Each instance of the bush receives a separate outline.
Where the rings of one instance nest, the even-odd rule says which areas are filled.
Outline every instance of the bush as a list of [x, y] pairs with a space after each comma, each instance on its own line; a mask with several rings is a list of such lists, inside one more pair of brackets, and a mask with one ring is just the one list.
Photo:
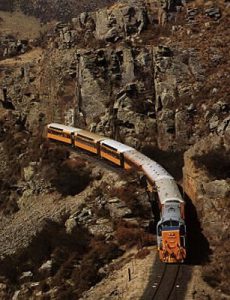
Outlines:
[[155, 241], [153, 235], [146, 233], [143, 229], [132, 226], [129, 225], [124, 223], [119, 223], [121, 224], [118, 224], [115, 237], [120, 245], [125, 245], [129, 248], [135, 245], [137, 245], [139, 249], [140, 248], [147, 246], [154, 245]]
[[77, 282], [77, 290], [79, 295], [85, 290], [89, 289], [90, 287], [94, 285], [102, 279], [102, 275], [97, 272], [103, 265], [108, 264], [111, 260], [120, 256], [123, 252], [119, 250], [118, 246], [113, 243], [107, 243], [101, 239], [93, 239], [90, 243], [90, 249], [88, 253], [84, 256], [79, 269], [74, 270], [72, 277], [73, 282]]
[[146, 248], [142, 248], [144, 249], [140, 249], [135, 256], [135, 258], [140, 259], [144, 259], [150, 252], [150, 250]]

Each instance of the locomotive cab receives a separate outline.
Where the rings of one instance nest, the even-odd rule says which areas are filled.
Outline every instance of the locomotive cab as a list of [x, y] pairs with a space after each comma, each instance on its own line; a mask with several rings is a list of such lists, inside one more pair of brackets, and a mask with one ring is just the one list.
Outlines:
[[157, 236], [158, 248], [160, 255], [161, 261], [169, 263], [174, 263], [183, 262], [185, 258], [186, 254], [186, 227], [184, 221], [181, 217], [180, 212], [180, 203], [170, 202], [166, 203], [162, 209], [162, 216], [161, 220], [157, 223]]

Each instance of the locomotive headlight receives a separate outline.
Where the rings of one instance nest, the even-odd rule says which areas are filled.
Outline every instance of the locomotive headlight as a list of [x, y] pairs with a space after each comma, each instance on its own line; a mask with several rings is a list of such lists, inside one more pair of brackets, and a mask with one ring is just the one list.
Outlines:
[[169, 235], [171, 237], [175, 237], [175, 233], [170, 232]]

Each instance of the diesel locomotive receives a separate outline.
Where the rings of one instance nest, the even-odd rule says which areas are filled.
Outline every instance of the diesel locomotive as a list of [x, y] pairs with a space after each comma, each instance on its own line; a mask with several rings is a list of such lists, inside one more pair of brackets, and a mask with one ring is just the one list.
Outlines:
[[161, 261], [168, 263], [183, 263], [186, 256], [186, 227], [184, 219], [184, 202], [174, 178], [161, 166], [156, 162], [147, 157], [133, 148], [116, 141], [82, 129], [55, 123], [47, 124], [47, 139], [58, 141], [85, 150], [122, 167], [127, 170], [132, 168], [140, 171], [144, 173], [147, 179], [149, 185], [155, 189], [158, 195], [161, 218], [157, 225], [157, 244]]

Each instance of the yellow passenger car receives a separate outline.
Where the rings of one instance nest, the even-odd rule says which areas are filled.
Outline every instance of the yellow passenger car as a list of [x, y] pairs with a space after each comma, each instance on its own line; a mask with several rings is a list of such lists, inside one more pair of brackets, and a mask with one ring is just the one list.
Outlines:
[[100, 156], [120, 166], [121, 166], [126, 169], [130, 169], [131, 167], [129, 164], [124, 161], [124, 157], [123, 152], [132, 150], [134, 149], [130, 147], [116, 141], [110, 139], [106, 139], [100, 142]]
[[47, 125], [47, 138], [54, 140], [60, 141], [64, 143], [71, 144], [72, 144], [74, 137], [74, 132], [80, 131], [82, 130], [73, 127], [55, 123], [52, 123]]
[[98, 135], [94, 133], [86, 131], [87, 130], [82, 130], [78, 132], [75, 132], [74, 139], [74, 143], [75, 147], [78, 147], [93, 153], [100, 155], [100, 141], [102, 141], [107, 138]]

